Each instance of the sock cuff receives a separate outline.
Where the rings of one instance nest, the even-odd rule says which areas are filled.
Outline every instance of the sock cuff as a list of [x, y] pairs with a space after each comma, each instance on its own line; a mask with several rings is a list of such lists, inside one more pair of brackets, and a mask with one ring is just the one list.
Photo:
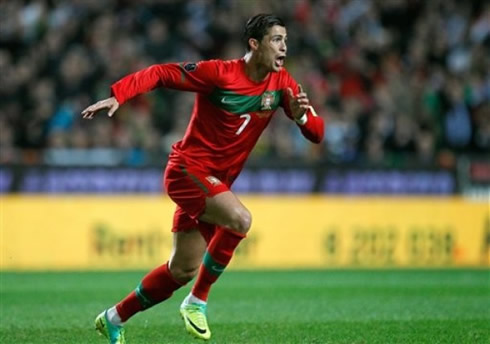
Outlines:
[[157, 303], [147, 294], [143, 288], [143, 286], [141, 282], [136, 288], [134, 291], [136, 296], [138, 299], [143, 309], [145, 309], [149, 308], [155, 304]]
[[207, 250], [203, 258], [203, 264], [209, 272], [213, 274], [214, 275], [219, 275], [223, 272], [226, 267], [228, 263], [224, 263], [219, 261], [213, 257], [211, 255]]

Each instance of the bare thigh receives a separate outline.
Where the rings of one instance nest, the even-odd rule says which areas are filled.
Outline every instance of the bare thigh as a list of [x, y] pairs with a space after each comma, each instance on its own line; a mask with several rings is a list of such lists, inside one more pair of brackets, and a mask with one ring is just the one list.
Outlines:
[[212, 197], [206, 198], [206, 205], [205, 210], [199, 219], [203, 221], [221, 226], [241, 233], [246, 234], [250, 228], [251, 224], [251, 215], [247, 208], [245, 207], [232, 191], [227, 191], [218, 194]]
[[198, 272], [204, 254], [207, 246], [205, 239], [197, 229], [191, 229], [191, 230], [174, 233], [173, 248], [169, 264], [170, 269], [172, 276], [180, 282], [186, 283], [192, 279]]

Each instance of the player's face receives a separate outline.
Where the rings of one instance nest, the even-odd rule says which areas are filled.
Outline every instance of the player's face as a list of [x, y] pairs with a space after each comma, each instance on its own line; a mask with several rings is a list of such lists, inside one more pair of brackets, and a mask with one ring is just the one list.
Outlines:
[[270, 28], [268, 32], [263, 38], [259, 45], [260, 57], [261, 62], [264, 66], [272, 71], [278, 72], [283, 66], [286, 55], [287, 49], [287, 36], [285, 27], [275, 25]]

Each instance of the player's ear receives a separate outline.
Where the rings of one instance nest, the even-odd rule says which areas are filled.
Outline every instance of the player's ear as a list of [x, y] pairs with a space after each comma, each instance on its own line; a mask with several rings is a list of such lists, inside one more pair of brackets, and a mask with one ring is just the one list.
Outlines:
[[251, 50], [257, 50], [259, 46], [259, 41], [257, 39], [253, 38], [249, 38], [248, 43], [250, 47]]

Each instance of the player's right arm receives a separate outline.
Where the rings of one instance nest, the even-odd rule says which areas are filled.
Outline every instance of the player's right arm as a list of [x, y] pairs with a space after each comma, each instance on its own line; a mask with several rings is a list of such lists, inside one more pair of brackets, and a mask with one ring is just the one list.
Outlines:
[[204, 61], [197, 63], [171, 63], [154, 65], [127, 76], [118, 81], [111, 86], [111, 90], [112, 94], [121, 105], [130, 99], [140, 94], [148, 92], [158, 87], [162, 87], [187, 91], [203, 93], [211, 92], [215, 85], [218, 74], [218, 61]]
[[218, 78], [219, 60], [212, 60], [195, 63], [170, 63], [153, 65], [137, 72], [126, 76], [112, 85], [111, 88], [112, 97], [100, 101], [88, 107], [82, 111], [83, 118], [90, 119], [100, 110], [105, 109], [109, 109], [108, 115], [112, 116], [119, 106], [123, 104], [130, 99], [140, 94], [148, 92], [156, 88], [161, 87], [194, 92], [205, 93], [211, 92], [215, 86]]

